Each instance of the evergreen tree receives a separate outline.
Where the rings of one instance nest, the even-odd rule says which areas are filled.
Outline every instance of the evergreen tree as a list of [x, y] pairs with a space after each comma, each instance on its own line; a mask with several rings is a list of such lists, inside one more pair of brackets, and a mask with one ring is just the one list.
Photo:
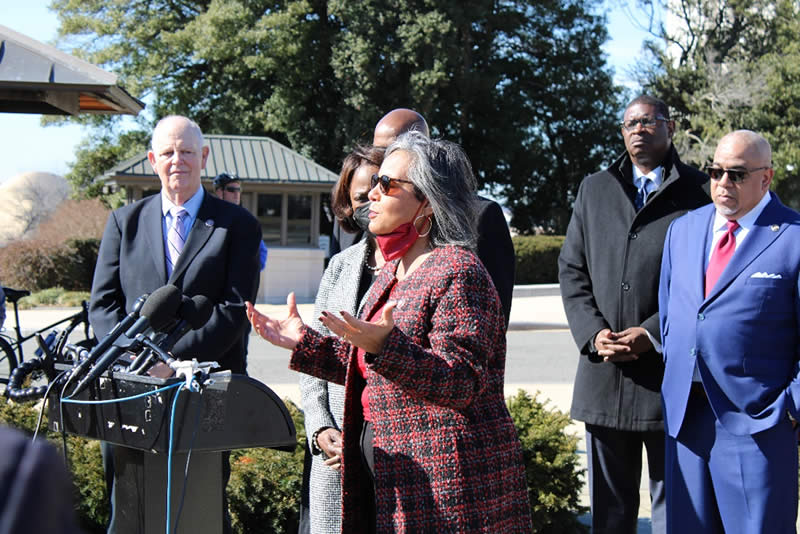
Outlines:
[[134, 94], [148, 101], [154, 117], [176, 112], [194, 118], [207, 133], [269, 135], [336, 172], [346, 151], [357, 141], [370, 141], [373, 126], [384, 113], [399, 106], [417, 109], [427, 118], [434, 134], [462, 144], [469, 155], [481, 183], [506, 197], [513, 212], [513, 225], [525, 233], [537, 228], [557, 232], [565, 231], [578, 182], [584, 176], [607, 164], [622, 147], [617, 124], [621, 104], [600, 46], [608, 38], [599, 0], [500, 1], [496, 0], [365, 0], [357, 3], [344, 0], [54, 0], [61, 22], [61, 35], [78, 46], [87, 59], [118, 72], [122, 83]]

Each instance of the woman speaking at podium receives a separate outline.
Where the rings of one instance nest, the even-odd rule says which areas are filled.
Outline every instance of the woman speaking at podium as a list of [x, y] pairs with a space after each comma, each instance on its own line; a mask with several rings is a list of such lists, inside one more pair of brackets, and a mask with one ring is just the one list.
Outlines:
[[319, 320], [333, 335], [325, 336], [305, 325], [290, 293], [288, 317], [279, 320], [262, 315], [248, 302], [248, 317], [257, 333], [273, 344], [292, 350], [289, 368], [345, 386], [342, 467], [342, 532], [442, 531], [447, 532], [530, 533], [530, 513], [521, 447], [503, 398], [505, 355], [505, 321], [497, 293], [484, 267], [471, 250], [475, 245], [474, 204], [476, 182], [468, 160], [459, 146], [409, 131], [388, 147], [383, 164], [371, 180], [369, 226], [387, 263], [369, 291], [359, 319], [339, 310], [325, 310]]

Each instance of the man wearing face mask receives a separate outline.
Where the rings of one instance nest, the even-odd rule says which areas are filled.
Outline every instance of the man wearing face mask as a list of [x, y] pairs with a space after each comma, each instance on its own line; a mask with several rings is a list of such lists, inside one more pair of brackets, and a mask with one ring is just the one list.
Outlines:
[[[363, 299], [384, 262], [373, 235], [368, 231], [370, 202], [368, 198], [371, 176], [377, 172], [383, 159], [383, 150], [379, 148], [358, 146], [344, 159], [339, 179], [332, 192], [332, 209], [341, 229], [349, 235], [362, 235], [357, 242], [332, 257], [320, 283], [315, 303], [315, 318], [310, 325], [322, 332], [329, 332], [317, 319], [323, 310], [345, 310], [355, 315], [360, 312]], [[340, 484], [341, 449], [342, 441], [341, 433], [344, 398], [344, 387], [303, 373], [300, 380], [301, 400], [309, 446], [306, 452], [300, 526], [300, 533], [339, 533], [341, 513]]]

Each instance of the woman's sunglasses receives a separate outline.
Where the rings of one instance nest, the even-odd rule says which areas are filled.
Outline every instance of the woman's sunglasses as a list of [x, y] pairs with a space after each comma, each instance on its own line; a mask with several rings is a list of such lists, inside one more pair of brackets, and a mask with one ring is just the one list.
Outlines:
[[375, 188], [376, 184], [380, 186], [380, 190], [382, 194], [388, 194], [390, 190], [395, 182], [402, 183], [406, 183], [413, 184], [413, 182], [406, 180], [394, 178], [391, 178], [385, 175], [379, 177], [377, 174], [373, 174], [370, 181], [371, 189]]

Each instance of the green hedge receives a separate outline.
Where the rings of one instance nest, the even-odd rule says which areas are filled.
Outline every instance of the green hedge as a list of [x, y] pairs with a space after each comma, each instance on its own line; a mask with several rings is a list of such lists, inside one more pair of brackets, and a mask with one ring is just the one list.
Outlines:
[[[533, 532], [545, 534], [587, 532], [576, 518], [587, 511], [578, 504], [581, 485], [577, 452], [577, 437], [565, 435], [564, 430], [569, 423], [568, 415], [547, 408], [546, 404], [520, 390], [516, 396], [508, 399], [509, 410], [519, 433], [525, 459], [534, 526]], [[297, 531], [302, 478], [305, 437], [302, 412], [290, 401], [285, 400], [298, 433], [298, 444], [293, 452], [281, 452], [268, 449], [250, 449], [233, 451], [231, 457], [231, 478], [227, 489], [229, 505], [234, 532], [245, 534], [269, 532], [276, 533], [293, 533]], [[102, 533], [108, 518], [107, 498], [98, 443], [69, 435], [68, 442], [70, 465], [75, 485], [75, 500], [81, 525], [88, 534]], [[32, 404], [0, 403], [0, 422], [32, 432], [38, 415]], [[46, 437], [61, 449], [60, 435], [48, 432]]]
[[536, 236], [517, 236], [512, 238], [515, 251], [516, 261], [515, 284], [520, 285], [531, 284], [558, 283], [558, 267], [557, 262], [559, 253], [564, 240], [564, 236], [538, 235]]

